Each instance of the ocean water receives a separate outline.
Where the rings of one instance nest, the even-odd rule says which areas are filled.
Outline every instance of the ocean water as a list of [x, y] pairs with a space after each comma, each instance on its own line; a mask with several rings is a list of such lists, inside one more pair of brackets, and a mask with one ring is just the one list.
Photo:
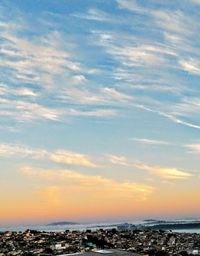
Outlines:
[[196, 233], [200, 234], [200, 229], [176, 229], [178, 230], [174, 229], [171, 231], [181, 233]]

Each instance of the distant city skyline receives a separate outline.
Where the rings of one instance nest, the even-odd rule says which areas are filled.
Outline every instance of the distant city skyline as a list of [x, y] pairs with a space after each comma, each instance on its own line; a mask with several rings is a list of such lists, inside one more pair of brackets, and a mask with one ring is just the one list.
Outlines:
[[149, 218], [175, 218], [200, 216], [200, 174], [199, 170], [200, 164], [200, 29], [199, 19], [200, 0], [151, 0], [58, 0], [2, 0], [0, 4], [0, 191], [0, 225], [12, 225], [26, 223], [46, 223], [56, 220], [79, 221], [104, 221], [131, 220]]

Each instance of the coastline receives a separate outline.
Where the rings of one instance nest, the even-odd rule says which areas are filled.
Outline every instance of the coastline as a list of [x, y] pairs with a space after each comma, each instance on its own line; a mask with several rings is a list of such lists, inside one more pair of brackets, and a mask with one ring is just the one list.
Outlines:
[[65, 222], [65, 221], [46, 224], [24, 225], [0, 227], [0, 232], [13, 231], [19, 232], [23, 232], [28, 229], [33, 230], [49, 232], [62, 232], [66, 230], [77, 231], [83, 231], [88, 229], [92, 230], [103, 229], [110, 229], [115, 228], [121, 230], [131, 229], [154, 230], [172, 230], [173, 232], [192, 233], [200, 233], [200, 220], [198, 219], [166, 220], [154, 220], [149, 219], [145, 220], [136, 221], [114, 222], [109, 222], [89, 223], [85, 223]]

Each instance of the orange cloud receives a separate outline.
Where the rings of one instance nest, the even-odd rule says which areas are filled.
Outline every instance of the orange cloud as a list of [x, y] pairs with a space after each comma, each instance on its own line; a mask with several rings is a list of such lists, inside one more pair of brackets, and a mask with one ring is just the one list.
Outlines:
[[37, 169], [30, 167], [24, 167], [21, 171], [24, 175], [35, 178], [43, 179], [48, 181], [52, 181], [55, 185], [55, 183], [60, 185], [59, 186], [67, 191], [76, 189], [77, 192], [85, 193], [94, 196], [94, 194], [102, 193], [106, 193], [106, 197], [116, 197], [135, 198], [140, 200], [146, 198], [146, 196], [150, 194], [154, 190], [151, 186], [130, 181], [125, 181], [121, 182], [110, 179], [97, 175], [86, 175], [75, 171], [69, 170], [51, 170]]
[[29, 177], [34, 183], [38, 182], [39, 186], [35, 191], [39, 204], [37, 208], [41, 208], [41, 212], [47, 212], [47, 215], [58, 216], [62, 214], [67, 216], [81, 217], [89, 216], [93, 215], [97, 217], [105, 215], [115, 215], [128, 209], [136, 208], [136, 205], [140, 205], [149, 198], [154, 191], [154, 187], [148, 185], [130, 181], [118, 181], [97, 175], [87, 175], [71, 170], [52, 170], [36, 169], [32, 167], [23, 167], [20, 172], [26, 177]]
[[193, 176], [195, 176], [190, 172], [186, 171], [173, 167], [169, 167], [151, 166], [138, 161], [131, 161], [127, 159], [127, 158], [123, 156], [109, 155], [108, 158], [111, 163], [117, 165], [126, 166], [135, 168], [143, 170], [148, 172], [151, 174], [158, 176], [163, 179], [166, 180], [180, 180], [187, 179]]
[[176, 168], [164, 167], [154, 167], [146, 165], [141, 164], [143, 165], [137, 164], [139, 165], [135, 165], [140, 169], [142, 169], [148, 171], [153, 174], [159, 176], [164, 179], [169, 180], [181, 180], [189, 178], [193, 176], [193, 174], [185, 171], [180, 170]]

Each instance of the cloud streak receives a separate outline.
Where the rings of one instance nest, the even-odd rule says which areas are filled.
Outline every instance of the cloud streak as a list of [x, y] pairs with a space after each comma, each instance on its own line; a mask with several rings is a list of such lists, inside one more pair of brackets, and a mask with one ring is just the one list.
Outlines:
[[189, 150], [193, 153], [200, 154], [200, 144], [189, 144], [184, 146], [189, 149], [191, 149]]
[[0, 156], [5, 157], [15, 157], [26, 158], [28, 157], [34, 159], [48, 159], [56, 163], [67, 164], [72, 165], [76, 165], [90, 167], [90, 168], [97, 167], [95, 163], [94, 164], [87, 155], [69, 151], [63, 150], [57, 150], [52, 152], [48, 151], [45, 149], [35, 149], [27, 147], [23, 145], [13, 144], [0, 144]]
[[173, 181], [184, 180], [193, 177], [194, 175], [193, 173], [174, 167], [150, 166], [152, 165], [145, 164], [139, 161], [134, 161], [130, 160], [123, 156], [111, 155], [110, 156], [109, 154], [108, 159], [112, 164], [116, 165], [120, 165], [126, 167], [136, 168], [137, 169], [146, 171], [152, 175], [155, 176], [157, 176], [164, 180], [175, 180]]
[[52, 154], [50, 155], [50, 159], [55, 162], [58, 163], [70, 164], [75, 165], [79, 165], [89, 167], [96, 167], [96, 164], [95, 164], [89, 160], [89, 158], [85, 155], [73, 152], [66, 151], [62, 150], [57, 150], [59, 151], [56, 151]]
[[131, 138], [132, 141], [134, 141], [138, 142], [142, 144], [153, 145], [170, 145], [171, 143], [166, 141], [158, 140], [143, 138]]

